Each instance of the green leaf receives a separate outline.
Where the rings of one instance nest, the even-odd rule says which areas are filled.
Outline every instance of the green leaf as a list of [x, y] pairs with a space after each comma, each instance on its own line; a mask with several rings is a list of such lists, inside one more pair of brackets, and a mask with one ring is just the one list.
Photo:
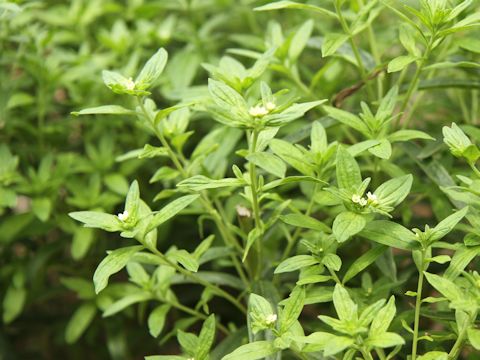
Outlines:
[[80, 211], [78, 212], [73, 212], [69, 213], [69, 216], [78, 221], [83, 222], [85, 227], [95, 228], [99, 228], [109, 232], [113, 232], [122, 230], [121, 223], [117, 217], [113, 215], [100, 212], [88, 211]]
[[409, 175], [402, 176], [394, 178], [384, 183], [377, 188], [374, 193], [377, 196], [379, 204], [394, 207], [401, 203], [405, 199], [409, 193], [412, 185], [413, 177], [410, 173]]
[[138, 210], [140, 203], [140, 195], [138, 182], [136, 180], [132, 182], [132, 183], [127, 194], [126, 200], [125, 203], [125, 209], [128, 213], [129, 215], [128, 216], [134, 218], [132, 219], [136, 219]]
[[168, 53], [164, 48], [160, 48], [146, 63], [136, 79], [135, 82], [140, 89], [146, 89], [152, 85], [156, 81], [163, 71], [167, 62], [168, 57]]
[[394, 296], [392, 295], [389, 300], [387, 304], [379, 311], [373, 320], [370, 326], [369, 334], [369, 338], [375, 338], [387, 332], [388, 329], [396, 313], [395, 300]]
[[372, 248], [365, 253], [354, 261], [345, 274], [342, 283], [344, 284], [354, 277], [370, 265], [382, 254], [386, 251], [388, 247], [379, 245]]
[[366, 136], [370, 135], [370, 130], [361, 119], [357, 116], [351, 113], [334, 107], [328, 106], [324, 106], [322, 107], [329, 116], [338, 121], [358, 131]]
[[358, 308], [351, 298], [347, 290], [340, 284], [336, 284], [333, 294], [333, 303], [339, 319], [347, 322], [352, 321], [358, 317]]
[[297, 320], [301, 313], [303, 309], [305, 302], [306, 295], [305, 288], [301, 286], [296, 286], [290, 295], [290, 297], [285, 301], [285, 305], [281, 314], [279, 321], [279, 331], [281, 335], [287, 332]]
[[153, 146], [147, 143], [138, 155], [138, 158], [141, 159], [147, 158], [162, 157], [168, 157], [169, 155], [168, 150], [164, 147], [159, 147]]
[[74, 313], [70, 319], [65, 330], [65, 340], [68, 344], [72, 344], [76, 342], [82, 335], [88, 327], [93, 320], [97, 312], [96, 304], [90, 302], [81, 305]]
[[208, 87], [210, 94], [217, 105], [221, 108], [225, 110], [231, 111], [233, 116], [239, 115], [241, 119], [245, 118], [249, 118], [248, 109], [247, 104], [244, 99], [239, 93], [229, 86], [219, 81], [209, 79], [208, 83]]
[[476, 256], [480, 255], [480, 245], [475, 247], [462, 247], [456, 251], [451, 261], [449, 266], [445, 272], [443, 276], [449, 280], [454, 281], [461, 273], [471, 262]]
[[460, 288], [456, 284], [449, 280], [438, 275], [424, 272], [428, 282], [439, 292], [450, 301], [458, 301], [464, 299], [464, 296]]
[[301, 173], [308, 176], [313, 176], [315, 175], [313, 167], [305, 161], [305, 156], [303, 152], [296, 147], [290, 143], [286, 141], [277, 139], [272, 139], [269, 145], [271, 150], [278, 156], [288, 164], [297, 170]]
[[138, 246], [133, 246], [121, 248], [110, 252], [102, 261], [98, 266], [95, 272], [93, 277], [93, 281], [95, 286], [95, 291], [97, 294], [101, 291], [106, 287], [108, 283], [109, 277], [124, 268], [132, 256], [143, 248], [143, 246], [136, 245]]
[[343, 45], [349, 38], [349, 36], [345, 34], [339, 33], [327, 33], [324, 38], [321, 49], [323, 57], [327, 57], [333, 55], [341, 45]]
[[431, 231], [431, 235], [428, 240], [432, 242], [439, 240], [452, 231], [457, 224], [464, 218], [468, 211], [468, 207], [464, 207], [464, 208], [454, 213], [443, 220], [434, 227]]
[[196, 175], [184, 180], [177, 184], [177, 187], [194, 191], [201, 191], [209, 189], [213, 189], [227, 187], [231, 187], [233, 188], [245, 185], [245, 182], [239, 179], [235, 178], [226, 178], [217, 180], [211, 179], [205, 176], [201, 175]]
[[379, 144], [376, 145], [369, 148], [368, 151], [379, 158], [388, 160], [391, 156], [392, 152], [392, 147], [390, 142], [386, 139], [381, 139]]
[[294, 61], [299, 57], [308, 41], [311, 35], [313, 28], [314, 24], [313, 20], [307, 20], [297, 31], [291, 40], [290, 45], [288, 51], [289, 58]]
[[343, 147], [339, 146], [337, 150], [336, 163], [336, 175], [337, 183], [339, 188], [346, 189], [351, 191], [355, 191], [359, 187], [362, 182], [361, 174], [360, 169], [356, 161], [350, 153]]
[[143, 302], [153, 299], [153, 295], [148, 292], [140, 292], [136, 293], [130, 294], [121, 298], [117, 301], [109, 305], [105, 310], [103, 314], [105, 318], [113, 315], [136, 303]]
[[179, 198], [171, 202], [155, 214], [148, 225], [146, 233], [147, 233], [164, 223], [173, 217], [181, 211], [188, 206], [194, 201], [199, 198], [199, 194], [193, 195], [187, 195]]
[[291, 213], [293, 214], [289, 214], [280, 216], [280, 220], [292, 226], [310, 229], [322, 232], [331, 232], [327, 225], [324, 224], [320, 221], [314, 218], [307, 215], [301, 214]]
[[387, 69], [388, 73], [397, 72], [402, 70], [408, 66], [408, 65], [417, 60], [417, 57], [412, 55], [406, 55], [404, 56], [400, 56], [393, 59], [389, 62]]
[[320, 262], [311, 255], [296, 255], [281, 262], [276, 268], [274, 272], [276, 274], [295, 271], [308, 266], [314, 265]]
[[328, 268], [335, 271], [339, 271], [342, 265], [342, 263], [341, 259], [338, 255], [330, 253], [324, 256], [322, 260], [322, 264], [326, 266]]
[[467, 331], [468, 339], [470, 343], [476, 350], [480, 350], [480, 329], [469, 328]]
[[367, 339], [367, 343], [369, 346], [381, 348], [387, 348], [405, 344], [405, 340], [399, 335], [395, 333], [389, 332], [385, 332], [383, 333], [371, 336]]
[[287, 168], [284, 162], [276, 156], [272, 154], [263, 152], [259, 152], [248, 155], [246, 159], [264, 170], [280, 178], [284, 178]]
[[381, 244], [400, 249], [408, 250], [417, 249], [420, 245], [416, 240], [415, 236], [411, 231], [399, 224], [390, 221], [382, 220], [376, 220], [368, 223], [365, 227], [358, 235]]
[[77, 116], [83, 115], [100, 114], [124, 115], [130, 115], [135, 114], [135, 111], [128, 109], [118, 105], [103, 105], [105, 106], [101, 106], [83, 109], [77, 112], [73, 112], [70, 114]]
[[355, 213], [346, 211], [339, 214], [335, 219], [333, 223], [332, 229], [336, 239], [340, 243], [344, 242], [352, 236], [360, 232], [364, 228], [367, 223], [365, 217], [360, 214]]
[[10, 323], [18, 317], [21, 313], [25, 304], [27, 293], [26, 289], [22, 286], [17, 287], [12, 283], [8, 288], [5, 294], [3, 301], [3, 322], [6, 324]]
[[240, 346], [231, 353], [223, 357], [222, 360], [259, 360], [274, 354], [278, 351], [277, 350], [271, 341], [259, 341], [251, 343]]
[[32, 211], [36, 216], [37, 218], [43, 222], [47, 221], [49, 219], [52, 209], [52, 203], [50, 199], [42, 197], [43, 198], [34, 198], [31, 205], [32, 205]]
[[328, 145], [326, 132], [324, 128], [320, 122], [319, 121], [315, 121], [312, 125], [311, 136], [311, 149], [313, 153], [324, 153], [327, 149]]
[[215, 317], [212, 313], [205, 321], [200, 332], [199, 337], [198, 347], [195, 355], [195, 359], [204, 360], [208, 359], [209, 352], [215, 338], [215, 330], [216, 322]]
[[426, 133], [422, 131], [414, 130], [399, 130], [387, 136], [387, 138], [391, 142], [403, 142], [415, 139], [436, 140], [435, 139]]
[[198, 261], [193, 255], [189, 253], [185, 250], [181, 249], [182, 250], [175, 250], [168, 253], [167, 256], [170, 259], [180, 263], [183, 267], [192, 272], [197, 272], [199, 267], [199, 265]]
[[148, 326], [150, 334], [155, 338], [159, 336], [164, 327], [167, 315], [171, 307], [167, 304], [163, 304], [155, 308], [150, 314], [148, 318]]
[[439, 351], [431, 351], [417, 358], [419, 360], [448, 360], [448, 353]]
[[333, 18], [337, 18], [337, 15], [333, 12], [314, 5], [297, 3], [292, 1], [282, 0], [254, 8], [254, 11], [268, 11], [282, 9], [296, 9], [305, 10], [322, 14]]

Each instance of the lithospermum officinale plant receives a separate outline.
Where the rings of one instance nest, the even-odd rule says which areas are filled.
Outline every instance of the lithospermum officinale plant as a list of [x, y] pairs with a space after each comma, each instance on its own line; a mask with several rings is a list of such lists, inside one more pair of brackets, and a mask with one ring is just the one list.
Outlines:
[[[91, 231], [92, 227], [120, 235], [93, 273], [93, 286], [78, 278], [65, 278], [64, 282], [82, 301], [66, 326], [66, 341], [77, 342], [100, 310], [104, 317], [131, 315], [133, 307], [158, 345], [158, 355], [147, 355], [146, 359], [244, 360], [267, 359], [376, 359], [447, 360], [480, 358], [480, 277], [478, 270], [480, 247], [480, 172], [476, 164], [480, 156], [479, 105], [480, 4], [475, 0], [455, 1], [322, 0], [305, 2], [283, 1], [242, 1], [252, 29], [235, 32], [226, 52], [209, 57], [201, 45], [211, 29], [193, 30], [192, 42], [206, 77], [196, 76], [172, 89], [166, 77], [182, 76], [194, 62], [159, 49], [135, 72], [139, 54], [132, 55], [131, 63], [107, 65], [102, 74], [104, 83], [111, 93], [103, 105], [81, 109], [73, 115], [101, 118], [112, 115], [129, 122], [135, 135], [147, 140], [143, 147], [126, 149], [116, 161], [125, 163], [147, 159], [148, 167], [155, 169], [148, 182], [131, 170], [123, 207], [114, 213], [117, 198], [104, 207], [92, 200], [89, 211], [78, 195], [69, 202], [81, 210], [68, 214]], [[25, 181], [17, 174], [18, 160], [5, 145], [0, 148], [1, 209], [13, 207], [15, 191], [36, 197], [33, 211], [46, 221], [52, 200], [39, 196], [56, 184], [50, 183], [51, 155], [45, 156], [37, 171], [30, 169]], [[3, 303], [8, 322], [20, 313], [16, 301], [25, 298], [25, 273], [15, 271]], [[87, 151], [101, 165], [101, 153], [113, 147], [104, 139], [98, 150]], [[87, 184], [100, 196], [99, 176]], [[109, 281], [119, 271], [129, 276], [123, 281]], [[299, 23], [273, 21], [277, 17], [285, 20], [298, 15]], [[41, 129], [38, 145], [45, 148], [45, 131]], [[117, 24], [112, 31], [125, 32], [125, 25]], [[37, 124], [44, 128], [44, 108]], [[148, 195], [154, 188], [157, 193], [152, 202]], [[176, 237], [177, 230], [189, 239]], [[80, 193], [81, 184], [70, 192]]]

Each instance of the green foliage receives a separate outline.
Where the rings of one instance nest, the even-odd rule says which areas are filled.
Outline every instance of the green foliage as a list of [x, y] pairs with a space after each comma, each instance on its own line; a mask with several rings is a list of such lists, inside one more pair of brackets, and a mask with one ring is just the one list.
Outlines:
[[293, 1], [89, 1], [44, 2], [0, 1], [0, 254], [1, 258], [0, 287], [3, 330], [0, 334], [0, 358], [30, 358], [34, 353], [47, 358], [245, 360], [253, 359], [436, 360], [478, 359], [480, 352], [480, 280], [479, 269], [480, 237], [479, 103], [480, 3], [476, 0], [379, 1], [375, 0]]

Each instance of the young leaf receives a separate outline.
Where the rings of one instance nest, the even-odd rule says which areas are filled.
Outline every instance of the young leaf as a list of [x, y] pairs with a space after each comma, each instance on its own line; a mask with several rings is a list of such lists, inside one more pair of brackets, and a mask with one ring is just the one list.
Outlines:
[[390, 221], [380, 220], [376, 220], [368, 223], [365, 227], [358, 235], [381, 244], [396, 248], [407, 250], [417, 249], [420, 245], [416, 240], [415, 236], [411, 231], [399, 224]]
[[200, 332], [199, 337], [198, 347], [195, 355], [195, 359], [204, 360], [208, 359], [209, 352], [215, 338], [215, 330], [216, 322], [215, 317], [212, 313], [205, 321]]
[[336, 175], [337, 183], [339, 188], [346, 189], [352, 191], [359, 187], [362, 182], [361, 174], [360, 169], [356, 161], [353, 157], [345, 148], [340, 146], [337, 150], [336, 163]]
[[300, 269], [306, 267], [313, 265], [318, 264], [318, 260], [313, 257], [314, 256], [308, 255], [296, 255], [281, 262], [276, 268], [274, 273], [276, 274], [295, 271]]
[[392, 152], [392, 147], [390, 142], [386, 139], [381, 139], [379, 144], [376, 145], [369, 148], [368, 151], [379, 158], [388, 160], [391, 156]]
[[164, 223], [189, 205], [199, 197], [196, 193], [195, 195], [187, 195], [179, 198], [171, 202], [155, 214], [148, 225], [146, 233], [147, 233]]
[[164, 48], [160, 48], [147, 62], [136, 79], [135, 82], [140, 89], [146, 89], [152, 85], [156, 81], [163, 71], [168, 59], [168, 54]]
[[357, 258], [344, 275], [342, 283], [344, 284], [354, 277], [370, 265], [382, 254], [387, 250], [387, 246], [379, 245], [375, 246], [358, 258]]
[[438, 241], [454, 229], [455, 226], [461, 221], [468, 211], [468, 207], [464, 207], [464, 208], [454, 213], [443, 220], [435, 226], [432, 230], [431, 235], [429, 239], [431, 242]]
[[280, 220], [292, 226], [310, 229], [322, 232], [331, 232], [327, 225], [324, 224], [320, 221], [307, 215], [302, 214], [298, 214], [289, 214], [280, 216]]
[[407, 55], [403, 56], [400, 56], [393, 59], [389, 62], [388, 67], [387, 69], [388, 73], [397, 72], [402, 70], [408, 66], [411, 63], [417, 60], [417, 57], [412, 55]]
[[83, 109], [77, 112], [73, 112], [70, 114], [77, 116], [82, 115], [101, 114], [124, 115], [131, 115], [136, 113], [132, 110], [130, 110], [118, 105], [103, 105], [105, 106], [100, 106], [91, 108]]
[[280, 178], [284, 178], [287, 169], [285, 163], [280, 159], [276, 156], [272, 154], [263, 152], [257, 152], [247, 156], [247, 160], [266, 171]]
[[435, 139], [426, 133], [422, 131], [414, 130], [399, 130], [389, 135], [388, 135], [387, 139], [392, 143], [397, 142], [403, 142], [415, 139], [436, 140]]
[[336, 284], [333, 294], [333, 303], [339, 319], [347, 322], [357, 318], [358, 314], [357, 312], [358, 308], [351, 298], [347, 290], [340, 284]]
[[361, 119], [357, 116], [348, 112], [334, 107], [328, 106], [323, 106], [323, 108], [329, 116], [338, 121], [358, 131], [367, 137], [370, 133], [370, 130]]
[[321, 49], [323, 57], [327, 57], [334, 54], [340, 46], [346, 42], [348, 40], [349, 36], [345, 34], [337, 33], [329, 33], [325, 35], [322, 45]]
[[170, 309], [170, 305], [164, 304], [155, 308], [150, 314], [148, 318], [148, 326], [150, 334], [155, 338], [159, 336], [159, 335], [163, 329], [165, 323], [166, 317]]
[[369, 346], [381, 348], [387, 348], [405, 344], [405, 340], [399, 335], [395, 333], [389, 332], [383, 332], [383, 333], [371, 336], [368, 337], [367, 343]]
[[85, 227], [94, 228], [98, 228], [102, 229], [106, 231], [113, 232], [122, 230], [121, 223], [117, 217], [113, 215], [100, 212], [88, 211], [81, 211], [77, 212], [73, 212], [69, 213], [69, 216], [78, 221], [83, 222]]
[[468, 339], [470, 343], [476, 350], [480, 350], [480, 329], [469, 328], [467, 331]]
[[95, 291], [97, 294], [101, 291], [106, 287], [108, 283], [109, 277], [124, 268], [132, 256], [143, 248], [143, 246], [137, 246], [133, 246], [121, 248], [111, 251], [102, 261], [98, 266], [95, 272], [93, 277], [93, 281], [95, 286]]
[[241, 346], [237, 348], [232, 352], [221, 359], [224, 360], [243, 360], [247, 359], [252, 360], [256, 360], [263, 359], [274, 354], [278, 351], [275, 347], [271, 341], [256, 341], [258, 342], [249, 343]]
[[373, 320], [370, 326], [369, 337], [375, 338], [381, 335], [386, 333], [396, 313], [395, 300], [394, 296], [391, 296], [387, 304], [378, 312], [376, 317]]
[[425, 273], [427, 280], [435, 289], [452, 302], [462, 300], [464, 297], [460, 288], [456, 284], [449, 280], [438, 275], [430, 273]]
[[413, 180], [413, 176], [411, 174], [399, 177], [390, 180], [384, 183], [377, 188], [374, 193], [377, 196], [379, 204], [394, 207], [401, 203], [406, 197], [409, 193], [412, 185]]
[[97, 309], [95, 303], [87, 302], [89, 303], [82, 304], [74, 313], [70, 319], [65, 330], [65, 341], [69, 344], [73, 344], [78, 340], [88, 327], [97, 313]]
[[290, 295], [290, 297], [286, 300], [285, 305], [281, 313], [279, 330], [280, 334], [287, 332], [290, 328], [297, 320], [301, 313], [305, 303], [305, 299], [306, 295], [305, 288], [301, 286], [296, 286]]
[[338, 214], [334, 221], [332, 229], [336, 239], [340, 243], [344, 242], [354, 235], [358, 233], [365, 227], [366, 223], [365, 217], [360, 214], [355, 213], [347, 211]]
[[439, 351], [431, 351], [417, 358], [419, 360], [448, 360], [448, 353]]
[[288, 52], [289, 57], [293, 62], [298, 58], [306, 45], [310, 37], [313, 30], [313, 26], [314, 24], [313, 20], [307, 20], [297, 31], [290, 42], [290, 46]]

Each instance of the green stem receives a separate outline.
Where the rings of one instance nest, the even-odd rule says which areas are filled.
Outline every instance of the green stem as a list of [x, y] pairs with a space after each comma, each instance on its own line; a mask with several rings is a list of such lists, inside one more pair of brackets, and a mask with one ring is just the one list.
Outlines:
[[470, 162], [468, 162], [470, 167], [474, 172], [476, 176], [480, 178], [480, 172], [477, 167], [476, 167], [474, 163]]
[[412, 96], [418, 87], [419, 78], [424, 66], [430, 55], [435, 37], [433, 33], [426, 47], [423, 55], [420, 61], [417, 65], [417, 67], [406, 94], [403, 102], [400, 108], [400, 114], [394, 127], [398, 127], [401, 123], [402, 119], [407, 119], [402, 126], [402, 128], [407, 128], [410, 121], [411, 117], [407, 118], [405, 112]]
[[336, 14], [337, 12], [338, 19], [342, 28], [345, 33], [349, 38], [349, 42], [353, 52], [357, 65], [358, 70], [361, 78], [364, 82], [366, 86], [367, 91], [370, 98], [373, 98], [373, 93], [367, 78], [367, 71], [363, 62], [361, 56], [360, 52], [353, 38], [353, 34], [352, 34], [348, 24], [343, 15], [340, 8], [335, 3]]
[[[259, 202], [258, 199], [258, 188], [256, 170], [256, 166], [251, 161], [249, 164], [250, 185], [251, 191], [253, 213], [254, 215], [255, 226], [262, 234], [263, 228], [263, 224], [261, 219]], [[261, 261], [262, 259], [262, 254], [261, 237], [255, 241], [255, 247], [257, 254], [257, 265], [256, 278], [259, 279], [261, 273], [262, 267]], [[254, 154], [256, 150], [259, 132], [257, 129], [254, 129], [252, 133], [252, 140], [251, 138], [249, 153]]]
[[[178, 302], [164, 301], [168, 304], [184, 312], [200, 319], [205, 320], [207, 319], [207, 316], [197, 311], [182, 304]], [[217, 323], [217, 327], [226, 335], [230, 335], [230, 332], [223, 324], [219, 323]]]
[[164, 254], [154, 247], [148, 249], [161, 258], [168, 266], [172, 267], [181, 274], [193, 280], [199, 284], [207, 288], [212, 291], [212, 293], [216, 294], [221, 297], [228, 301], [236, 307], [243, 313], [246, 315], [247, 311], [245, 307], [236, 299], [231, 295], [222, 289], [215, 285], [207, 281], [185, 269], [180, 266], [174, 262], [170, 261]]
[[458, 335], [457, 339], [449, 354], [448, 355], [448, 360], [456, 360], [460, 354], [461, 351], [466, 337], [468, 328], [471, 324], [471, 318], [460, 331]]
[[425, 255], [426, 251], [421, 249], [421, 258], [419, 275], [417, 289], [415, 309], [414, 330], [413, 336], [412, 351], [412, 356], [411, 360], [415, 360], [417, 355], [418, 336], [419, 330], [419, 323], [421, 307], [422, 295], [423, 282], [424, 274], [423, 272]]
[[364, 359], [365, 360], [374, 360], [371, 354], [367, 349], [363, 348], [360, 349], [360, 350]]
[[[293, 234], [287, 245], [287, 246], [282, 256], [281, 261], [285, 260], [290, 254], [292, 250], [293, 247], [301, 234], [302, 230], [301, 228], [297, 228]], [[315, 200], [315, 194], [317, 193], [318, 189], [318, 184], [316, 183], [314, 187], [313, 193], [311, 197], [310, 201], [305, 212], [305, 215], [308, 216], [311, 214]]]
[[[215, 208], [206, 194], [202, 192], [200, 199], [205, 209], [212, 217], [226, 244], [235, 248], [242, 254], [243, 250], [237, 242], [235, 236], [230, 232], [228, 228], [223, 222], [223, 220]], [[181, 174], [183, 178], [188, 178], [189, 175], [174, 151], [165, 138], [162, 132], [153, 124], [153, 130], [164, 148], [165, 148], [176, 168]], [[238, 259], [235, 255], [230, 256], [242, 281], [246, 287], [249, 287], [249, 282]], [[149, 115], [144, 105], [142, 100], [138, 98], [139, 105], [142, 110], [145, 117], [149, 118]]]

